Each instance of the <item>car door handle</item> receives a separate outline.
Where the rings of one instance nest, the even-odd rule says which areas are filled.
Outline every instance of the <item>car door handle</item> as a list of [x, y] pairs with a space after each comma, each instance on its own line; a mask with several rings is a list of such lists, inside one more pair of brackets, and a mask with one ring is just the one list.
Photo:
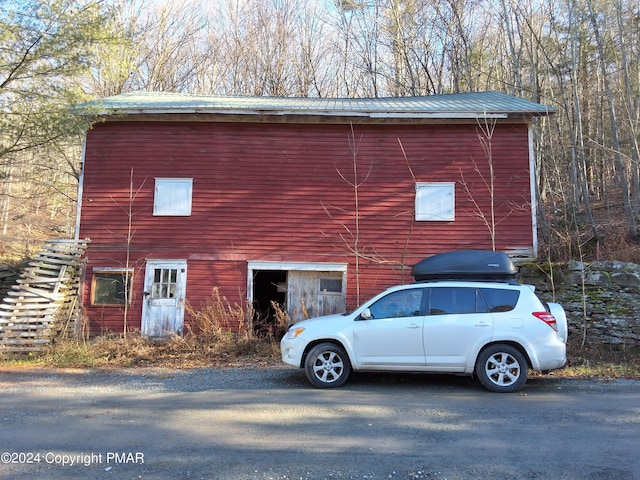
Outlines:
[[416, 329], [420, 328], [420, 326], [414, 323], [413, 323], [409, 325], [408, 324], [407, 328], [412, 329]]
[[483, 327], [492, 326], [492, 323], [490, 322], [486, 322], [480, 321], [475, 324], [475, 326]]

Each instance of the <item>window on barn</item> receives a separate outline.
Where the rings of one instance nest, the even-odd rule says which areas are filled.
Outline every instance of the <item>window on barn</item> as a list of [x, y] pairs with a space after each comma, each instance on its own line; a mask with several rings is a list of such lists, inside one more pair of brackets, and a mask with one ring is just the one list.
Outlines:
[[320, 293], [325, 293], [342, 294], [342, 278], [319, 278], [319, 285]]
[[154, 206], [153, 215], [160, 216], [187, 216], [191, 215], [192, 200], [193, 178], [155, 178]]
[[418, 182], [416, 184], [415, 213], [417, 221], [451, 221], [455, 220], [455, 182], [432, 182], [426, 183]]
[[175, 294], [178, 287], [178, 268], [154, 268], [154, 277], [151, 294], [151, 298], [156, 299], [170, 299], [175, 297]]
[[108, 268], [98, 269], [94, 268], [93, 272], [91, 305], [124, 305], [127, 300], [131, 304], [131, 293], [133, 269]]

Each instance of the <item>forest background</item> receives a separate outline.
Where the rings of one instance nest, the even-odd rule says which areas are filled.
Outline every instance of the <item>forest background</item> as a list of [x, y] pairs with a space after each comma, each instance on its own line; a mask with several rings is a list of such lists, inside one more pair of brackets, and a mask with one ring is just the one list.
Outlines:
[[73, 236], [76, 220], [76, 199], [83, 136], [92, 119], [75, 114], [73, 107], [85, 101], [137, 90], [201, 94], [314, 97], [375, 97], [412, 96], [493, 90], [527, 98], [553, 108], [556, 114], [535, 121], [535, 135], [541, 256], [555, 261], [611, 259], [640, 263], [640, 8], [638, 0], [329, 0], [223, 0], [201, 1], [113, 0], [0, 0], [0, 257], [9, 262], [29, 257], [44, 239]]

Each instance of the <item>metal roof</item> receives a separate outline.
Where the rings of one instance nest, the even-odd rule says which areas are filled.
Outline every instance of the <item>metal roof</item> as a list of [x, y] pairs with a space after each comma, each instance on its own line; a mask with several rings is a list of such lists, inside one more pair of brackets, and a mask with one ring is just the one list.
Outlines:
[[511, 116], [541, 116], [551, 114], [554, 110], [546, 106], [521, 98], [497, 92], [481, 92], [411, 97], [365, 98], [322, 98], [276, 97], [223, 96], [140, 91], [109, 97], [84, 104], [81, 108], [97, 109], [100, 114], [123, 114], [127, 115], [144, 114], [218, 114], [344, 116], [379, 118], [473, 118], [484, 117], [507, 118]]

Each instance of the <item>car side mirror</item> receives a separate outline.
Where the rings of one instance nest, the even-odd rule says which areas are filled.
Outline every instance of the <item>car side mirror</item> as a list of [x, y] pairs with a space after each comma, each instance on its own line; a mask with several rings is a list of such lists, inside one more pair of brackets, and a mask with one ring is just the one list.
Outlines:
[[367, 308], [361, 312], [360, 317], [363, 320], [368, 320], [372, 318], [373, 318], [373, 316], [370, 311], [369, 308]]

